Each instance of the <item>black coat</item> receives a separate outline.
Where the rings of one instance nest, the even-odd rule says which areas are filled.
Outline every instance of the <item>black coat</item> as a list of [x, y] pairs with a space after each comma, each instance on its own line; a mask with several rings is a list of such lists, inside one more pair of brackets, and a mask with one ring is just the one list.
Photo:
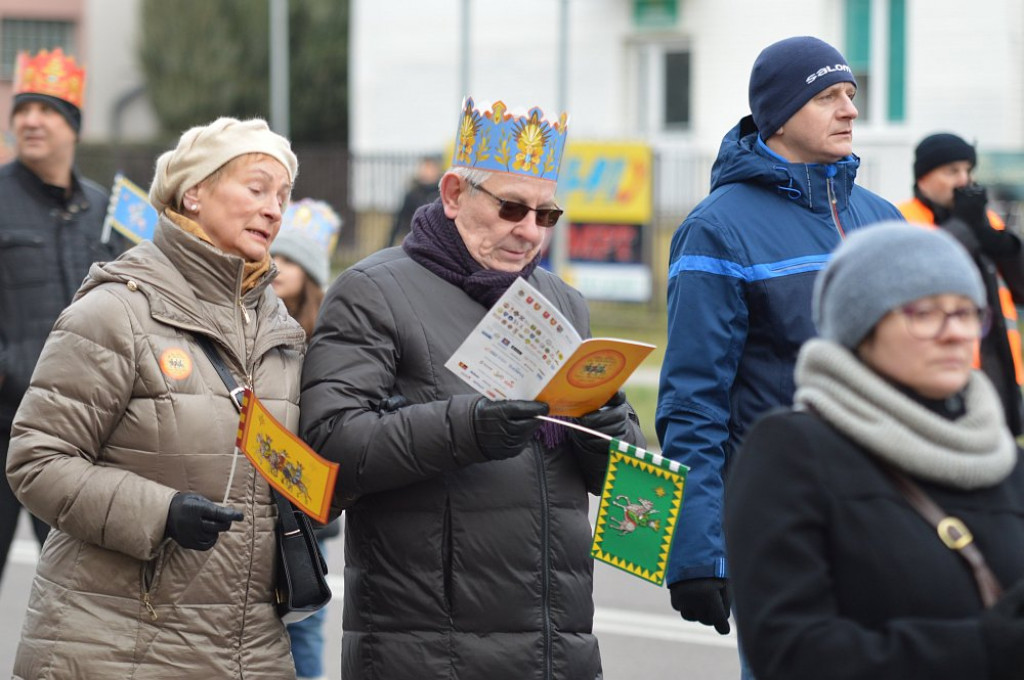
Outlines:
[[[345, 508], [345, 593], [342, 674], [347, 680], [445, 680], [456, 678], [491, 680], [594, 680], [602, 672], [597, 641], [593, 634], [591, 533], [588, 492], [599, 493], [608, 457], [585, 452], [568, 440], [550, 449], [534, 439], [518, 456], [489, 462], [477, 444], [471, 411], [480, 395], [443, 365], [488, 310], [477, 301], [408, 257], [399, 247], [373, 254], [339, 276], [328, 292], [304, 362], [300, 420], [303, 437], [322, 455], [340, 463], [333, 512]], [[582, 295], [539, 267], [528, 280], [569, 318], [581, 335], [589, 337], [589, 313]], [[397, 395], [409, 401], [395, 411], [381, 405]], [[635, 423], [627, 440], [645, 445]]]
[[[740, 639], [757, 679], [957, 680], [986, 678], [988, 662], [977, 619], [983, 604], [965, 561], [942, 543], [933, 529], [908, 504], [865, 450], [813, 415], [786, 410], [764, 417], [750, 432], [734, 463], [726, 493], [725, 528]], [[993, 571], [1007, 589], [1024, 575], [1024, 469], [1019, 463], [1007, 480], [994, 487], [971, 492], [916, 481], [943, 510], [964, 520]]]
[[9, 428], [15, 412], [24, 394], [44, 343], [59, 314], [71, 301], [93, 262], [113, 260], [120, 253], [122, 242], [116, 238], [107, 244], [101, 242], [101, 232], [108, 201], [107, 193], [97, 185], [76, 175], [73, 194], [66, 201], [54, 196], [36, 175], [18, 161], [0, 167], [0, 325], [0, 373], [4, 378], [0, 393], [0, 430]]

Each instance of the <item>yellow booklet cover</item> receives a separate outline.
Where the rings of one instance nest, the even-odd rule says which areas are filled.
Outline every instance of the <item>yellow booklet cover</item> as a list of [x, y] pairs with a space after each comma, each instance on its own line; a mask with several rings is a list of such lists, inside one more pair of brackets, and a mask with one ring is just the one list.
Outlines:
[[582, 339], [563, 314], [524, 279], [518, 277], [444, 365], [478, 391], [493, 400], [514, 399], [538, 400], [549, 404], [551, 415], [576, 417], [597, 409], [605, 404], [653, 349], [653, 345], [629, 340], [606, 338]]
[[598, 409], [606, 403], [654, 348], [652, 345], [627, 340], [607, 338], [592, 338], [583, 341], [534, 399], [549, 404], [551, 415], [579, 416]]
[[339, 464], [328, 461], [317, 454], [299, 438], [290, 432], [269, 413], [251, 390], [245, 389], [236, 444], [269, 484], [305, 513], [323, 524], [327, 523]]

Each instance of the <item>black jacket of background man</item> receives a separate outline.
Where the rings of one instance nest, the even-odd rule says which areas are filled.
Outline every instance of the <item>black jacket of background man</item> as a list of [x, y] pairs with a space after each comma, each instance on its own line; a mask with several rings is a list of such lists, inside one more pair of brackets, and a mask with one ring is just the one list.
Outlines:
[[66, 197], [64, 189], [48, 185], [16, 159], [0, 168], [0, 323], [0, 373], [4, 378], [0, 391], [0, 431], [9, 429], [16, 410], [25, 392], [44, 343], [58, 315], [71, 301], [93, 262], [113, 260], [125, 244], [119, 237], [107, 244], [101, 243], [101, 231], [108, 203], [108, 193], [94, 183], [73, 173], [71, 195]]

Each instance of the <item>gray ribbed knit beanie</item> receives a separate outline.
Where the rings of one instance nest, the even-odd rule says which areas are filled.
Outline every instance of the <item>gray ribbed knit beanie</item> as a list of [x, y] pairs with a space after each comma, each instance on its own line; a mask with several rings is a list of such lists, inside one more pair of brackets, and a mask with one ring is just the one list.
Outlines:
[[954, 237], [942, 230], [892, 220], [852, 232], [834, 252], [828, 264], [815, 280], [812, 305], [815, 324], [821, 337], [840, 343], [850, 349], [855, 349], [884, 315], [898, 307], [924, 297], [943, 294], [962, 294], [980, 307], [986, 307], [984, 287], [979, 272], [967, 252]]
[[813, 97], [823, 90], [839, 82], [849, 82], [856, 86], [856, 80], [844, 57], [836, 48], [817, 38], [808, 36], [798, 36], [779, 41], [765, 48], [754, 61], [749, 84], [749, 105], [762, 139], [767, 140]]

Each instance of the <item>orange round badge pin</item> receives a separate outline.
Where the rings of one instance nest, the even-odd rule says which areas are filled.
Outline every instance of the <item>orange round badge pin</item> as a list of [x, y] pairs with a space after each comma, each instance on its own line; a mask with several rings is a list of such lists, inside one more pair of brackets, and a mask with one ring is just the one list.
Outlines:
[[191, 374], [193, 367], [192, 358], [182, 349], [175, 346], [164, 351], [161, 355], [159, 361], [161, 371], [168, 377], [175, 380], [182, 380], [186, 378]]

